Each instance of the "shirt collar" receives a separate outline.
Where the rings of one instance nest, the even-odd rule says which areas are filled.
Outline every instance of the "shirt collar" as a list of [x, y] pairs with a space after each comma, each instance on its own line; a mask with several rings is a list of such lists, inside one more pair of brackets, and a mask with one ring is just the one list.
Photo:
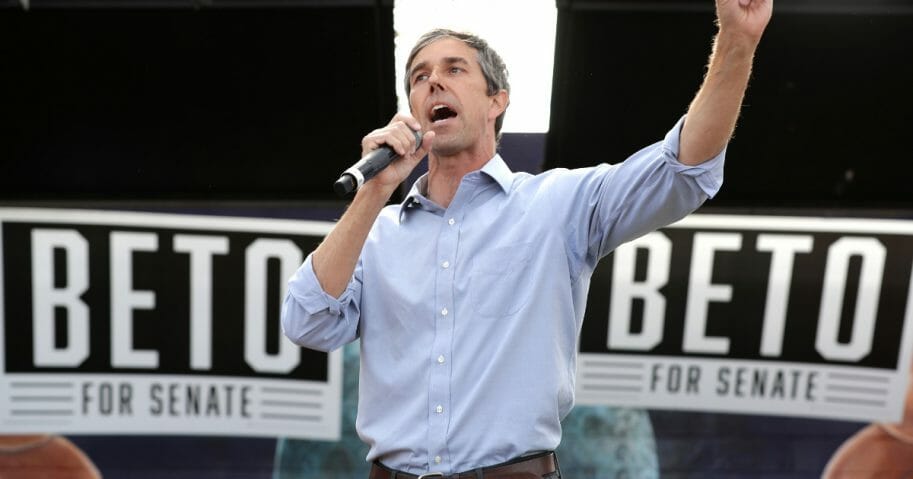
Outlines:
[[494, 180], [502, 189], [505, 193], [509, 193], [513, 180], [513, 173], [497, 152], [494, 157], [482, 167], [480, 171], [486, 174]]
[[428, 201], [424, 193], [427, 191], [428, 173], [425, 173], [416, 180], [401, 204], [401, 210], [400, 215], [402, 215], [405, 210], [411, 207], [421, 206], [423, 201], [427, 202]]
[[[513, 179], [513, 173], [498, 153], [491, 159], [478, 171], [485, 174], [497, 183], [505, 193], [509, 193]], [[426, 196], [427, 191], [428, 173], [425, 173], [415, 181], [415, 182], [401, 204], [400, 211], [400, 220], [402, 220], [404, 212], [412, 207], [420, 207], [424, 205], [429, 208], [434, 206]], [[472, 172], [466, 175], [471, 176]]]

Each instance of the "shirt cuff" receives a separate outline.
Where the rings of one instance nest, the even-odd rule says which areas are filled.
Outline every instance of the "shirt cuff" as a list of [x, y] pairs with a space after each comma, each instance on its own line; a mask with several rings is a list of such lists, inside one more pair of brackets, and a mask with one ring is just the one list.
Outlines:
[[313, 269], [312, 258], [313, 254], [309, 254], [302, 265], [298, 269], [288, 283], [288, 293], [295, 298], [304, 310], [312, 315], [325, 310], [337, 316], [342, 311], [344, 303], [346, 303], [351, 295], [351, 288], [347, 288], [339, 299], [336, 298], [325, 292], [319, 282]]
[[682, 175], [693, 177], [700, 188], [711, 198], [718, 192], [723, 183], [725, 155], [728, 145], [717, 155], [709, 160], [698, 165], [686, 165], [679, 162], [678, 157], [679, 153], [681, 132], [686, 116], [682, 116], [675, 125], [667, 134], [663, 142], [662, 150], [665, 161], [678, 173]]

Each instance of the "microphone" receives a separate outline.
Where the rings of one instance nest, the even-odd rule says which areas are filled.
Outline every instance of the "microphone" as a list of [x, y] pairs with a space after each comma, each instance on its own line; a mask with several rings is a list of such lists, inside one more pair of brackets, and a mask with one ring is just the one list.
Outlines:
[[[362, 158], [355, 164], [343, 172], [337, 181], [334, 183], [333, 188], [337, 195], [344, 196], [356, 190], [400, 156], [388, 145], [381, 145], [380, 147], [370, 152]], [[421, 147], [422, 139], [422, 133], [419, 131], [413, 131], [416, 141], [415, 152]]]

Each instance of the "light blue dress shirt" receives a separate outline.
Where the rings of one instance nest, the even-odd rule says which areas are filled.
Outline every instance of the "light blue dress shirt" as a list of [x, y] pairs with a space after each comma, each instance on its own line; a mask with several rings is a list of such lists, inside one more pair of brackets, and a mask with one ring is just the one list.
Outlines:
[[724, 152], [700, 166], [687, 166], [676, 161], [682, 118], [663, 140], [636, 153], [621, 164], [571, 170], [559, 169], [536, 175], [511, 172], [498, 154], [481, 169], [465, 175], [448, 209], [440, 207], [423, 195], [427, 178], [420, 178], [402, 204], [384, 207], [372, 228], [346, 291], [337, 299], [320, 289], [309, 256], [290, 281], [281, 321], [286, 335], [298, 345], [329, 352], [360, 337], [361, 359], [357, 432], [370, 448], [367, 460], [416, 474], [438, 471], [449, 474], [506, 461], [531, 452], [556, 449], [561, 437], [561, 421], [574, 405], [577, 347], [591, 275], [598, 261], [620, 244], [675, 221], [694, 211], [722, 185]]

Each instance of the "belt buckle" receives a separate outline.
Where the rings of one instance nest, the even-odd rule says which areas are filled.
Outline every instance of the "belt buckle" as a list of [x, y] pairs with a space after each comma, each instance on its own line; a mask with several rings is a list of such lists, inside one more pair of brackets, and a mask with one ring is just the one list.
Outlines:
[[436, 478], [445, 479], [446, 476], [443, 473], [439, 472], [433, 472], [431, 473], [423, 474], [417, 477], [419, 478], [416, 479], [427, 479]]

